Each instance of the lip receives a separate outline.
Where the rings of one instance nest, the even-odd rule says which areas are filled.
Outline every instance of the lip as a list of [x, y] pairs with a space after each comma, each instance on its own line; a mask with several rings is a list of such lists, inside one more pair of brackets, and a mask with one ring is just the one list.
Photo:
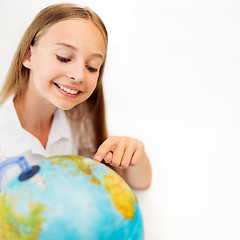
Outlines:
[[70, 98], [77, 98], [82, 92], [82, 91], [78, 89], [78, 88], [63, 84], [58, 84], [64, 87], [68, 88], [75, 91], [79, 91], [78, 92], [77, 94], [73, 94], [65, 92], [65, 91], [58, 87], [57, 83], [53, 82], [55, 83], [53, 83], [57, 90], [63, 95]]

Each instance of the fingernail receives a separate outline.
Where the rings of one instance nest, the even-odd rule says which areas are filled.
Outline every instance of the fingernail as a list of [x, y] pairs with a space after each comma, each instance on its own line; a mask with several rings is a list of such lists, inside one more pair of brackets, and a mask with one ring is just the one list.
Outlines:
[[101, 161], [101, 157], [99, 156], [95, 156], [94, 159], [98, 161]]

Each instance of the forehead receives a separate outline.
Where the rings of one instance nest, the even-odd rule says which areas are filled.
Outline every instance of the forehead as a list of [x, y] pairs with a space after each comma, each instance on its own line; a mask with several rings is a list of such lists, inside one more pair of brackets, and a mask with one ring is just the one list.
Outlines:
[[90, 20], [86, 19], [72, 19], [68, 20], [64, 20], [53, 25], [47, 30], [39, 41], [39, 44], [44, 45], [55, 44], [59, 42], [65, 42], [70, 44], [76, 47], [76, 48], [80, 47], [85, 44], [93, 48], [104, 53], [106, 50], [106, 46], [103, 35], [96, 25]]

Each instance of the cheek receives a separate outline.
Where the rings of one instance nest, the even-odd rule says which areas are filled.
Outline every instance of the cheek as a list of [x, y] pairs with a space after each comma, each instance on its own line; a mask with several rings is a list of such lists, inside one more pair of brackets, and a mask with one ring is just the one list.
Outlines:
[[41, 81], [46, 83], [47, 82], [52, 83], [50, 82], [62, 75], [62, 69], [58, 67], [51, 65], [53, 66], [47, 65], [43, 66], [42, 64], [42, 67], [39, 67], [38, 70], [35, 71], [35, 75], [40, 79], [41, 79]]
[[61, 74], [62, 70], [62, 69], [54, 60], [51, 56], [47, 56], [42, 54], [43, 55], [38, 55], [38, 58], [34, 58], [33, 61], [32, 65], [32, 69], [31, 69], [34, 75], [37, 76], [41, 77], [42, 81], [46, 80], [47, 81], [51, 80], [52, 79]]
[[87, 91], [92, 93], [95, 89], [97, 85], [98, 77], [96, 78], [94, 78], [87, 82], [86, 88], [87, 86]]

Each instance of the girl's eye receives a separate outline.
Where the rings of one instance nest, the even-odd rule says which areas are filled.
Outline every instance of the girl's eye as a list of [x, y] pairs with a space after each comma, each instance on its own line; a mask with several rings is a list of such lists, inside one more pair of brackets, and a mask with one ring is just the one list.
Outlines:
[[97, 72], [99, 70], [90, 66], [86, 66], [89, 71], [92, 72]]
[[58, 55], [56, 56], [59, 61], [65, 63], [69, 62], [70, 61], [72, 60]]

